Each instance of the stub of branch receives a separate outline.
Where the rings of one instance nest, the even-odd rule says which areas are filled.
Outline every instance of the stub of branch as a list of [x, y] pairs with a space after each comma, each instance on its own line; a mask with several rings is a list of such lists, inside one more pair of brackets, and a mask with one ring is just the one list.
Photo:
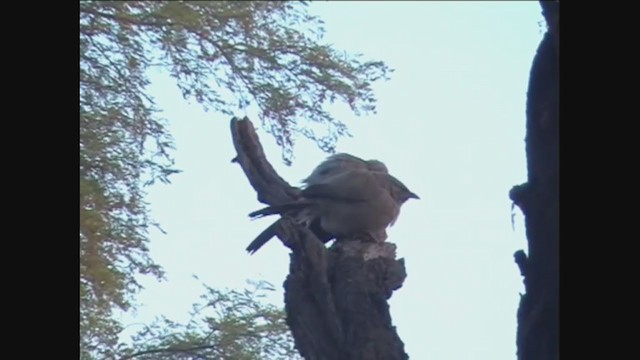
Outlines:
[[528, 258], [524, 251], [523, 250], [519, 250], [514, 253], [514, 260], [519, 268], [520, 272], [523, 277], [526, 277], [527, 273], [527, 264]]
[[[396, 245], [389, 243], [379, 243], [357, 239], [342, 239], [327, 249], [311, 230], [283, 217], [275, 224], [275, 233], [287, 247], [291, 249], [289, 274], [284, 284], [287, 322], [292, 332], [297, 350], [306, 359], [349, 360], [403, 360], [409, 358], [404, 351], [404, 345], [393, 326], [387, 301], [395, 290], [401, 287], [406, 277], [406, 273], [403, 259], [396, 260]], [[231, 122], [232, 137], [238, 154], [234, 160], [240, 164], [251, 184], [257, 192], [259, 201], [269, 204], [276, 204], [297, 199], [300, 190], [291, 186], [279, 176], [267, 161], [252, 124], [248, 119], [238, 120], [234, 118]]]
[[530, 192], [531, 194], [529, 183], [522, 184], [513, 186], [509, 193], [509, 198], [513, 201], [516, 206], [518, 206], [525, 215], [527, 214], [527, 210], [526, 205], [530, 196]]

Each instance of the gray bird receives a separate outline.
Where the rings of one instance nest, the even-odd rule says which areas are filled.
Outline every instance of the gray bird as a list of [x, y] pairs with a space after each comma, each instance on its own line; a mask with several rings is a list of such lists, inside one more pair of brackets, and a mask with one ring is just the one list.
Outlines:
[[[267, 207], [250, 214], [253, 218], [277, 214], [289, 216], [298, 222], [308, 227], [324, 242], [334, 238], [367, 235], [377, 241], [384, 241], [386, 237], [386, 228], [395, 222], [399, 214], [401, 205], [411, 198], [420, 198], [397, 179], [387, 173], [385, 165], [377, 161], [368, 162], [346, 154], [339, 154], [340, 158], [330, 158], [318, 167], [305, 181], [309, 185], [301, 191], [302, 198], [294, 202]], [[276, 222], [260, 234], [246, 249], [251, 253], [255, 252], [275, 234]], [[373, 167], [385, 171], [371, 171], [367, 164]], [[327, 161], [334, 166], [326, 166]], [[328, 168], [329, 172], [322, 172]]]
[[388, 170], [384, 163], [377, 160], [370, 160], [366, 161], [362, 159], [352, 155], [344, 153], [338, 153], [329, 157], [314, 169], [313, 172], [305, 179], [301, 181], [307, 186], [317, 184], [319, 184], [336, 175], [351, 170], [366, 170], [378, 172], [388, 173]]
[[[325, 182], [332, 177], [338, 174], [351, 170], [368, 169], [372, 171], [378, 171], [388, 173], [386, 166], [382, 162], [375, 160], [366, 161], [358, 157], [344, 153], [339, 153], [330, 156], [317, 166], [307, 178], [302, 181], [305, 187]], [[273, 237], [275, 236], [275, 228], [278, 224], [278, 220], [267, 228], [255, 238], [246, 250], [251, 253], [255, 252]], [[314, 218], [308, 226], [309, 228], [321, 241], [325, 243], [336, 237], [321, 228], [318, 218]]]
[[[366, 161], [358, 157], [344, 153], [339, 153], [330, 156], [314, 169], [310, 175], [302, 181], [305, 187], [322, 183], [336, 175], [351, 170], [363, 170], [378, 171], [388, 173], [386, 166], [381, 162], [377, 160], [372, 160]], [[253, 253], [261, 247], [273, 237], [275, 236], [275, 228], [278, 224], [278, 220], [267, 228], [260, 234], [256, 238], [246, 249], [248, 252]], [[315, 217], [308, 226], [308, 227], [321, 241], [325, 243], [336, 237], [322, 229], [319, 223], [319, 219]]]

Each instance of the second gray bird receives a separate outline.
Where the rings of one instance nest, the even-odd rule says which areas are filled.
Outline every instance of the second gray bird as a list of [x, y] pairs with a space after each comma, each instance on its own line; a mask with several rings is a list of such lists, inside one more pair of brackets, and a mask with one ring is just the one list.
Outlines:
[[366, 161], [362, 159], [352, 155], [344, 153], [338, 153], [329, 157], [314, 169], [312, 173], [302, 181], [306, 186], [318, 184], [325, 182], [329, 179], [338, 174], [353, 170], [367, 170], [377, 172], [388, 173], [388, 169], [383, 162], [376, 160], [370, 160]]

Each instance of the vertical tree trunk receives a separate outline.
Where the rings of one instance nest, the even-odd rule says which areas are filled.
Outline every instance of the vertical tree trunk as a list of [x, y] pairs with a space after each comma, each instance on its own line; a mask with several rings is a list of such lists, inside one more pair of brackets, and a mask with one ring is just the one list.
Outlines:
[[518, 360], [554, 360], [559, 358], [558, 341], [559, 275], [559, 77], [558, 61], [559, 45], [559, 5], [557, 1], [541, 1], [544, 15], [548, 25], [548, 29], [535, 55], [531, 69], [526, 112], [527, 122], [526, 149], [528, 165], [528, 183], [513, 187], [509, 196], [524, 213], [528, 243], [528, 258], [521, 250], [514, 255], [524, 279], [526, 293], [522, 296], [517, 316], [518, 320], [517, 342], [518, 352]]

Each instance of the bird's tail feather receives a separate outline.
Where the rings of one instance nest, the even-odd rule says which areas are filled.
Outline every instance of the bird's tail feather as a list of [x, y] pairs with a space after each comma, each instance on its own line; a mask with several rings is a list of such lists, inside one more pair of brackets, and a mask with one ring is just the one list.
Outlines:
[[277, 224], [279, 220], [272, 224], [263, 231], [247, 246], [246, 251], [250, 254], [254, 254], [258, 250], [272, 238], [276, 235], [275, 230]]
[[294, 210], [298, 210], [306, 207], [309, 203], [302, 201], [298, 201], [300, 202], [295, 202], [269, 206], [259, 210], [253, 212], [248, 215], [252, 218], [258, 218], [271, 215], [278, 214], [282, 214]]
[[[249, 254], [253, 254], [257, 251], [272, 238], [276, 236], [275, 228], [280, 220], [277, 220], [263, 231], [247, 246], [246, 250]], [[324, 243], [325, 243], [335, 238], [333, 235], [323, 230], [320, 225], [318, 219], [316, 219], [309, 224], [309, 230]]]

